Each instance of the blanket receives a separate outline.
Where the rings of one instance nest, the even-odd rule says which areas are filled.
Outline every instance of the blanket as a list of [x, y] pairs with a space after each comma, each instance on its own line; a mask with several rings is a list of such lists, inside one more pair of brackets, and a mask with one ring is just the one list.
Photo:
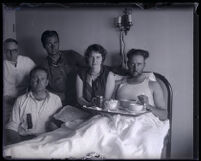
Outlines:
[[56, 130], [51, 132], [45, 133], [31, 140], [26, 141], [4, 147], [4, 156], [9, 156], [13, 158], [34, 159], [61, 159], [72, 158], [76, 159], [81, 158], [85, 158], [90, 155], [95, 154], [102, 158], [113, 159], [156, 159], [160, 158], [163, 146], [164, 140], [169, 128], [169, 120], [161, 121], [151, 113], [147, 113], [136, 117], [131, 117], [119, 115], [107, 116], [100, 115], [96, 115], [91, 118], [87, 120], [82, 118], [78, 118], [73, 121], [69, 121], [65, 122], [62, 127]]

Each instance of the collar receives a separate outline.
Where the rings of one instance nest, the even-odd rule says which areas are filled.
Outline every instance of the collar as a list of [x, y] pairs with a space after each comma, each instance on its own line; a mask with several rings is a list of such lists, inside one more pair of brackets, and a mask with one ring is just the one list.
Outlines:
[[[26, 97], [29, 97], [35, 100], [37, 99], [35, 98], [32, 91], [30, 91], [26, 93]], [[50, 96], [50, 94], [48, 90], [46, 90], [47, 96], [44, 100], [47, 100], [45, 99], [49, 100]]]
[[15, 62], [7, 60], [7, 62], [15, 67], [17, 67], [17, 62]]
[[7, 62], [15, 67], [17, 67], [17, 64], [19, 56], [18, 54], [16, 62], [12, 61], [6, 59]]
[[62, 55], [61, 51], [59, 51], [59, 58], [57, 62], [55, 63], [53, 63], [51, 58], [49, 57], [51, 56], [47, 56], [48, 64], [52, 66], [56, 67], [60, 65], [64, 62], [63, 59], [64, 61], [63, 57], [63, 53]]
[[[102, 76], [102, 72], [103, 73], [105, 69], [104, 65], [101, 65], [101, 69], [99, 73], [99, 74], [98, 78], [101, 74]], [[91, 75], [90, 72], [90, 66], [87, 71], [88, 74]]]

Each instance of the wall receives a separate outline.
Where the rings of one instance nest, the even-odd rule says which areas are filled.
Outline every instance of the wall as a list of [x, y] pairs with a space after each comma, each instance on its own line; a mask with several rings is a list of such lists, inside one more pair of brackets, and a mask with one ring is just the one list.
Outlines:
[[[193, 8], [181, 8], [174, 9], [142, 10], [133, 10], [133, 20], [134, 24], [125, 39], [126, 43], [126, 51], [132, 48], [142, 48], [148, 50], [150, 53], [150, 57], [147, 61], [147, 65], [146, 69], [161, 73], [169, 80], [172, 86], [174, 94], [173, 107], [172, 145], [172, 158], [191, 158], [193, 154]], [[34, 59], [34, 61], [40, 62], [40, 58], [46, 56], [46, 54], [42, 47], [40, 40], [41, 33], [47, 29], [59, 31], [60, 39], [60, 49], [73, 49], [82, 54], [83, 54], [88, 45], [95, 43], [99, 43], [105, 47], [109, 53], [106, 64], [119, 61], [111, 61], [113, 57], [117, 56], [119, 52], [119, 34], [115, 28], [113, 28], [113, 18], [122, 14], [122, 8], [78, 8], [76, 9], [22, 9], [16, 11], [16, 22], [17, 38], [20, 43], [22, 54], [27, 55]]]
[[[60, 49], [73, 49], [82, 54], [88, 46], [94, 43], [99, 43], [105, 47], [110, 53], [110, 55], [119, 51], [119, 47], [118, 32], [112, 28], [113, 24], [113, 19], [120, 11], [113, 10], [109, 10], [105, 12], [101, 9], [76, 9], [66, 10], [62, 9], [58, 10], [57, 9], [37, 10], [37, 12], [34, 9], [30, 10], [20, 10], [17, 14], [17, 19], [16, 23], [17, 27], [18, 39], [22, 44], [22, 51], [24, 52], [35, 60], [41, 57], [47, 55], [43, 49], [40, 39], [41, 33], [47, 29], [54, 30], [58, 31], [60, 38]], [[107, 63], [108, 65], [111, 61], [110, 57], [108, 57]], [[29, 50], [31, 46], [32, 50]], [[108, 18], [108, 14], [110, 15]]]
[[15, 10], [9, 8], [3, 5], [2, 7], [3, 9], [3, 40], [4, 40], [11, 37], [14, 38], [16, 38], [16, 33], [15, 29], [16, 31], [15, 24]]

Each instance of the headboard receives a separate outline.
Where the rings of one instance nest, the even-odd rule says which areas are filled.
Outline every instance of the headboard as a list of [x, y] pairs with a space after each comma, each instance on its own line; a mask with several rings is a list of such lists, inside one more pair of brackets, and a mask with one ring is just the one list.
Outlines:
[[156, 79], [161, 86], [163, 91], [167, 107], [168, 114], [168, 118], [170, 123], [170, 127], [167, 137], [166, 136], [165, 141], [166, 147], [163, 147], [167, 149], [163, 149], [162, 159], [163, 158], [170, 158], [171, 156], [171, 135], [172, 131], [171, 133], [172, 125], [172, 105], [173, 97], [173, 93], [171, 85], [167, 79], [162, 75], [158, 73], [154, 72], [154, 76], [155, 74]]

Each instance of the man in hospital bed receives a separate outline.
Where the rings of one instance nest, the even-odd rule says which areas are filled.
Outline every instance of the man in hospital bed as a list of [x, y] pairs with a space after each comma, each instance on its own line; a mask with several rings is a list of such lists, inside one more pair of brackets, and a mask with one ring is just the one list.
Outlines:
[[[71, 122], [67, 121], [61, 128], [49, 133], [43, 134], [32, 140], [8, 146], [4, 148], [4, 156], [10, 156], [13, 158], [47, 158], [51, 159], [56, 158], [82, 158], [98, 156], [99, 158], [116, 159], [156, 159], [161, 157], [164, 139], [169, 129], [169, 120], [166, 119], [166, 112], [163, 101], [163, 95], [160, 88], [155, 82], [150, 80], [151, 79], [142, 73], [145, 65], [145, 60], [148, 56], [148, 52], [141, 50], [132, 50], [128, 54], [128, 65], [130, 73], [130, 76], [125, 79], [120, 85], [117, 90], [117, 97], [119, 100], [124, 99], [138, 99], [139, 102], [143, 103], [150, 112], [136, 117], [131, 117], [119, 115], [96, 115], [86, 121], [84, 121], [77, 119]], [[105, 85], [107, 89], [105, 95], [108, 100], [111, 96], [114, 89], [111, 84], [114, 77], [111, 73], [108, 79], [109, 84]], [[25, 149], [27, 153], [24, 153]], [[140, 89], [145, 89], [141, 91]]]

